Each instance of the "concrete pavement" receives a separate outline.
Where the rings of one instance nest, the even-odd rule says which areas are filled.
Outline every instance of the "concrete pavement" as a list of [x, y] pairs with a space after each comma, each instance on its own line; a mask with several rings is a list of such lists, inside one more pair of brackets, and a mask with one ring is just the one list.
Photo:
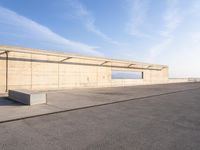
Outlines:
[[[187, 84], [178, 84], [162, 85], [131, 87], [127, 87], [123, 90], [119, 88], [101, 89], [86, 89], [79, 91], [72, 90], [71, 95], [69, 91], [55, 92], [48, 92], [49, 100], [49, 108], [61, 110], [74, 108], [75, 103], [78, 104], [81, 100], [75, 102], [69, 101], [69, 105], [67, 108], [67, 94], [76, 100], [76, 96], [86, 102], [80, 104], [80, 107], [95, 104], [103, 104], [103, 105], [63, 112], [14, 121], [0, 123], [0, 149], [10, 150], [12, 149], [19, 150], [28, 149], [35, 150], [58, 149], [77, 150], [81, 149], [86, 150], [103, 150], [101, 149], [110, 150], [162, 150], [198, 150], [200, 146], [200, 83], [189, 83]], [[29, 108], [37, 111], [48, 110], [43, 104]], [[27, 107], [18, 104], [8, 103], [0, 108], [7, 107]], [[94, 103], [91, 101], [99, 101]], [[14, 113], [17, 114], [17, 109]], [[99, 94], [93, 94], [97, 92]]]
[[81, 89], [75, 89], [59, 91], [47, 91], [47, 104], [43, 104], [35, 106], [28, 106], [12, 101], [5, 97], [0, 97], [0, 122], [8, 121], [10, 120], [36, 116], [41, 115], [52, 113], [61, 112], [85, 107], [89, 107], [98, 105], [102, 105], [110, 103], [115, 103], [115, 102], [131, 100], [138, 99], [155, 96], [157, 95], [168, 94], [176, 92], [180, 92], [186, 90], [191, 90], [195, 89], [200, 88], [200, 83], [181, 83], [179, 84], [172, 84], [137, 86], [124, 87], [108, 88], [103, 88]]

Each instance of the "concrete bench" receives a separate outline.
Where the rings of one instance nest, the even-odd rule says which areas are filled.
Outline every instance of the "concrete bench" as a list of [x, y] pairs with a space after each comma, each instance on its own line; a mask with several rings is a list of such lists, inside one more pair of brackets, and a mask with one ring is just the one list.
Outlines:
[[29, 105], [41, 104], [46, 103], [46, 93], [34, 91], [24, 90], [9, 90], [8, 93], [8, 97], [13, 100], [24, 104]]

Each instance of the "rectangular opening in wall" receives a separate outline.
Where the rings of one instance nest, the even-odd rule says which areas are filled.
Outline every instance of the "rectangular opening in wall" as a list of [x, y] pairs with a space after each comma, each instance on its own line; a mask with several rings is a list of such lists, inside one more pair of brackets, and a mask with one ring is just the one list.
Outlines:
[[112, 79], [143, 79], [143, 72], [133, 71], [126, 71], [116, 70], [112, 70]]

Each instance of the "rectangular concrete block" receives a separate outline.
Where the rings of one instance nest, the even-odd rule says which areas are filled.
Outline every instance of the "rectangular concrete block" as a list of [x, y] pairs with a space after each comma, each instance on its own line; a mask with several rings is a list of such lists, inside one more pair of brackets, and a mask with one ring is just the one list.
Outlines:
[[13, 100], [24, 104], [29, 105], [41, 104], [46, 103], [46, 93], [33, 91], [25, 90], [9, 90], [8, 93], [9, 98]]

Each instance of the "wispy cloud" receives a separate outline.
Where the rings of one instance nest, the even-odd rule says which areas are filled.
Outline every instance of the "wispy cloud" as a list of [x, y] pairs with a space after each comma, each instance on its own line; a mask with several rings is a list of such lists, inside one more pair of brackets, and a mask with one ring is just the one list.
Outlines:
[[191, 32], [189, 35], [191, 39], [194, 43], [195, 44], [196, 44], [200, 45], [200, 32]]
[[168, 38], [166, 39], [165, 39], [159, 43], [155, 45], [149, 49], [149, 53], [148, 60], [151, 61], [152, 61], [163, 52], [168, 49], [166, 48], [171, 45], [170, 44], [174, 41], [173, 40], [172, 38]]
[[128, 6], [129, 14], [129, 18], [130, 18], [126, 26], [126, 28], [129, 34], [135, 36], [150, 38], [151, 38], [151, 36], [144, 32], [141, 28], [145, 22], [146, 17], [148, 9], [149, 9], [149, 0], [126, 0]]
[[180, 14], [178, 6], [177, 7], [178, 1], [176, 0], [167, 0], [166, 3], [167, 7], [166, 12], [165, 12], [163, 17], [164, 23], [164, 30], [163, 30], [160, 32], [162, 36], [167, 37], [171, 36], [172, 32], [176, 29], [181, 22], [182, 18], [181, 14]]
[[34, 21], [21, 15], [20, 15], [13, 11], [6, 8], [0, 6], [0, 32], [5, 34], [0, 35], [2, 39], [4, 35], [8, 37], [14, 37], [17, 41], [17, 38], [20, 38], [24, 40], [24, 42], [31, 41], [31, 40], [36, 41], [43, 43], [50, 43], [51, 46], [59, 48], [70, 50], [70, 48], [72, 52], [84, 53], [92, 55], [102, 55], [102, 53], [98, 52], [96, 49], [96, 47], [88, 45], [83, 43], [70, 40], [54, 32], [50, 29], [49, 28]]
[[199, 58], [200, 52], [200, 35], [199, 28], [200, 22], [199, 20], [200, 4], [198, 0], [194, 0], [186, 2], [179, 1], [175, 0], [166, 0], [166, 9], [162, 16], [163, 20], [163, 29], [159, 37], [159, 42], [151, 47], [148, 56], [150, 60], [159, 63], [164, 63], [170, 66], [170, 77], [199, 77], [200, 71], [197, 69], [200, 64]]
[[199, 12], [200, 8], [200, 1], [198, 0], [194, 0], [194, 3], [193, 1], [192, 6], [189, 12], [190, 13], [200, 16]]
[[82, 22], [86, 29], [91, 32], [95, 34], [105, 40], [106, 42], [117, 45], [121, 45], [120, 44], [119, 42], [114, 40], [109, 36], [101, 31], [95, 24], [95, 18], [92, 14], [80, 1], [76, 0], [66, 0], [67, 4], [71, 6], [73, 8], [74, 12], [74, 17]]
[[161, 37], [159, 38], [162, 38], [162, 41], [155, 45], [150, 48], [149, 53], [149, 59], [152, 60], [153, 60], [165, 51], [170, 45], [173, 42], [174, 38], [173, 32], [177, 29], [182, 20], [183, 16], [183, 15], [180, 14], [178, 5], [178, 1], [176, 0], [166, 0], [166, 10], [163, 15], [162, 18], [164, 23], [163, 28], [165, 28], [161, 31], [160, 32]]

